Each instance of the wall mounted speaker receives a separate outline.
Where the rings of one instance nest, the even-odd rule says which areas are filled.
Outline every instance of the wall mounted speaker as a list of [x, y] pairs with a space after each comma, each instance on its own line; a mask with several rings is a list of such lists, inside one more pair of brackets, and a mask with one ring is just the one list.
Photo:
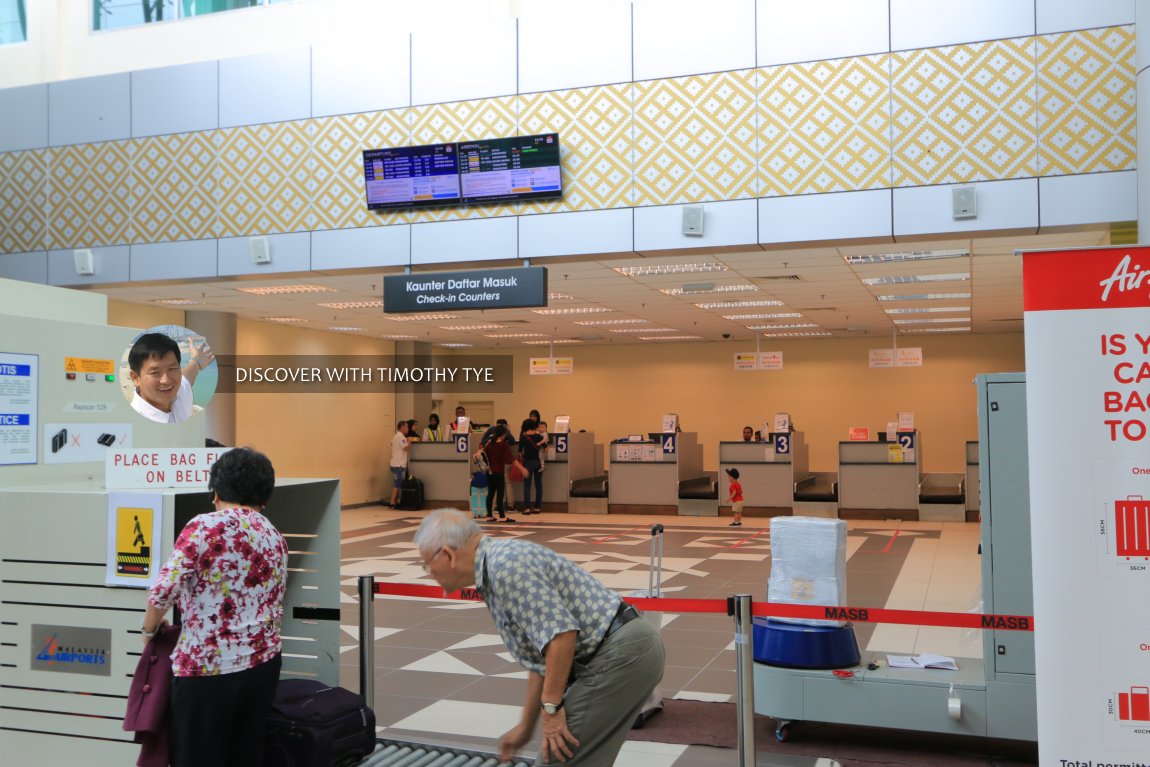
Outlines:
[[251, 259], [253, 263], [259, 265], [271, 263], [272, 259], [270, 247], [270, 243], [267, 237], [251, 237], [249, 240], [249, 247]]
[[961, 186], [952, 188], [952, 214], [954, 219], [968, 219], [977, 217], [977, 201], [976, 188], [973, 186]]
[[88, 249], [78, 249], [74, 251], [74, 261], [76, 273], [82, 276], [92, 276], [94, 273], [94, 254], [92, 250]]
[[704, 232], [704, 207], [690, 206], [682, 208], [682, 234], [690, 236], [702, 236]]

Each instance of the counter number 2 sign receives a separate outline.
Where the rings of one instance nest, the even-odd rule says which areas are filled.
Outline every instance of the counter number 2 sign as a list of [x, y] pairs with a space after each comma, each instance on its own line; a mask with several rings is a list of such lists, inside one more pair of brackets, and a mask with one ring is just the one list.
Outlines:
[[457, 453], [467, 453], [469, 448], [468, 445], [468, 435], [461, 434], [455, 436], [455, 449]]
[[904, 452], [914, 450], [915, 446], [915, 432], [900, 432], [897, 436], [898, 442]]
[[566, 454], [568, 451], [568, 434], [558, 434], [554, 436], [555, 450], [557, 454]]
[[662, 450], [663, 454], [676, 454], [676, 434], [672, 433], [662, 435]]

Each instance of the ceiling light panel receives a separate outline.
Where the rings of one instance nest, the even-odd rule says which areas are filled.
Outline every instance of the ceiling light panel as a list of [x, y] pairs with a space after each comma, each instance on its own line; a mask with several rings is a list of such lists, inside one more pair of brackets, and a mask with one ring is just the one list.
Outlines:
[[970, 317], [962, 318], [939, 318], [933, 317], [931, 318], [918, 318], [894, 319], [893, 322], [896, 325], [939, 324], [954, 324], [971, 323]]
[[531, 311], [537, 314], [544, 315], [570, 315], [600, 313], [606, 313], [615, 311], [614, 309], [603, 307], [570, 307], [572, 308], [544, 309], [532, 309]]
[[506, 334], [485, 334], [485, 338], [500, 339], [511, 339], [534, 338], [541, 338], [546, 334], [538, 333], [508, 333]]
[[678, 335], [676, 336], [640, 336], [640, 340], [649, 341], [674, 341], [697, 340], [701, 340], [701, 337], [696, 335]]
[[176, 306], [189, 305], [201, 305], [206, 302], [202, 300], [190, 299], [155, 299], [153, 303]]
[[727, 285], [703, 287], [685, 286], [678, 288], [661, 289], [660, 292], [670, 296], [703, 294], [712, 293], [745, 292], [751, 292], [758, 291], [760, 287], [749, 284], [735, 284], [733, 285]]
[[723, 315], [724, 319], [735, 321], [760, 320], [789, 319], [795, 319], [803, 317], [801, 313], [793, 312], [783, 312], [779, 313], [746, 314], [728, 315]]
[[361, 327], [348, 326], [332, 326], [328, 328], [329, 331], [350, 332], [362, 332], [366, 329]]
[[844, 256], [844, 261], [849, 265], [880, 264], [970, 257], [969, 250], [954, 249], [947, 250], [859, 255]]
[[761, 331], [790, 330], [816, 328], [820, 327], [815, 323], [796, 323], [792, 324], [785, 324], [763, 325], [748, 326], [747, 330]]
[[970, 292], [963, 292], [961, 293], [943, 293], [921, 294], [904, 294], [880, 295], [876, 297], [878, 301], [929, 300], [968, 300], [972, 297]]
[[263, 317], [262, 320], [266, 321], [282, 323], [292, 323], [305, 322], [306, 320], [300, 318], [281, 316], [276, 317]]
[[319, 285], [301, 284], [295, 285], [273, 286], [242, 288], [236, 288], [234, 289], [241, 292], [260, 296], [333, 292], [339, 292], [334, 289]]
[[711, 310], [734, 309], [783, 306], [783, 302], [779, 300], [769, 299], [762, 299], [760, 300], [736, 301], [701, 303], [694, 304], [698, 308]]
[[966, 281], [970, 279], [970, 272], [895, 276], [868, 278], [860, 280], [864, 285], [871, 286], [902, 284], [914, 284], [936, 282], [959, 281]]
[[383, 338], [390, 340], [409, 340], [419, 338], [414, 335], [392, 335], [384, 335]]
[[617, 325], [640, 324], [648, 323], [649, 321], [645, 319], [636, 319], [619, 319], [597, 320], [589, 320], [577, 321], [573, 324], [584, 326], [602, 326]]
[[448, 314], [394, 314], [392, 315], [385, 315], [386, 319], [397, 322], [404, 322], [425, 320], [428, 321], [439, 321], [461, 319], [460, 315]]
[[778, 338], [789, 337], [824, 337], [831, 336], [832, 333], [825, 331], [786, 331], [782, 332], [769, 332], [763, 333], [764, 337]]
[[506, 325], [496, 324], [477, 324], [473, 325], [463, 325], [441, 326], [438, 329], [452, 331], [470, 331], [493, 330], [505, 329]]
[[441, 343], [437, 345], [444, 348], [470, 348], [474, 345], [466, 343]]
[[640, 327], [638, 328], [627, 328], [611, 329], [610, 332], [617, 333], [653, 333], [674, 332], [678, 332], [678, 329], [670, 328], [660, 328]]
[[971, 311], [970, 307], [957, 307], [952, 306], [948, 307], [907, 307], [889, 308], [884, 310], [886, 314], [894, 315], [907, 314], [934, 313], [967, 313]]
[[645, 265], [626, 267], [612, 267], [614, 271], [625, 276], [633, 277], [698, 273], [721, 272], [729, 271], [729, 267], [715, 262], [705, 262], [701, 263]]
[[935, 333], [948, 332], [970, 332], [971, 328], [967, 327], [931, 327], [929, 328], [899, 328], [900, 334]]
[[542, 340], [524, 341], [524, 345], [565, 345], [582, 343], [581, 339], [554, 339], [552, 340]]
[[564, 293], [558, 292], [552, 292], [548, 294], [548, 300], [572, 300], [573, 296]]
[[382, 308], [384, 304], [382, 300], [370, 300], [368, 301], [354, 301], [331, 303], [321, 303], [317, 305], [321, 307], [339, 310], [364, 309]]

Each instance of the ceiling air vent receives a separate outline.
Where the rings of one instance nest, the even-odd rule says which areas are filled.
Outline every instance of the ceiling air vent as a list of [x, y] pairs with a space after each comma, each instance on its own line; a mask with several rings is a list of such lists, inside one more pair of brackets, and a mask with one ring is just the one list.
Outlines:
[[802, 278], [796, 274], [784, 274], [780, 275], [767, 275], [754, 278], [759, 281], [770, 282], [801, 282]]

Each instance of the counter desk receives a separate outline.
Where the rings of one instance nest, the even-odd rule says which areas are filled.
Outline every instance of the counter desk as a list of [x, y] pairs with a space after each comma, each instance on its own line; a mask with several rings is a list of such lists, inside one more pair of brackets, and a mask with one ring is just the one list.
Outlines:
[[[549, 435], [551, 445], [547, 449], [543, 477], [543, 512], [567, 512], [572, 482], [603, 474], [603, 446], [595, 443], [595, 436], [592, 431]], [[516, 491], [516, 498], [522, 500], [522, 488]]]
[[445, 442], [417, 442], [410, 444], [408, 472], [423, 482], [425, 508], [447, 507], [470, 508], [471, 456], [473, 444], [477, 447], [481, 435], [477, 432], [466, 435], [458, 435]]
[[[839, 516], [845, 518], [885, 518], [918, 519], [919, 497], [919, 483], [921, 479], [921, 435], [916, 432], [899, 434], [900, 442], [858, 441], [839, 442]], [[911, 448], [904, 449], [905, 439], [909, 435]]]
[[788, 515], [793, 513], [795, 483], [809, 476], [809, 451], [802, 432], [770, 433], [766, 440], [759, 442], [721, 442], [719, 446], [719, 499], [722, 513], [730, 513], [730, 507], [726, 469], [738, 468], [744, 498], [744, 514], [751, 516], [767, 516]]
[[610, 444], [609, 495], [609, 513], [617, 513], [679, 515], [680, 483], [697, 480], [708, 475], [702, 469], [702, 448], [695, 433], [681, 432], [664, 435], [660, 441], [614, 442]]

